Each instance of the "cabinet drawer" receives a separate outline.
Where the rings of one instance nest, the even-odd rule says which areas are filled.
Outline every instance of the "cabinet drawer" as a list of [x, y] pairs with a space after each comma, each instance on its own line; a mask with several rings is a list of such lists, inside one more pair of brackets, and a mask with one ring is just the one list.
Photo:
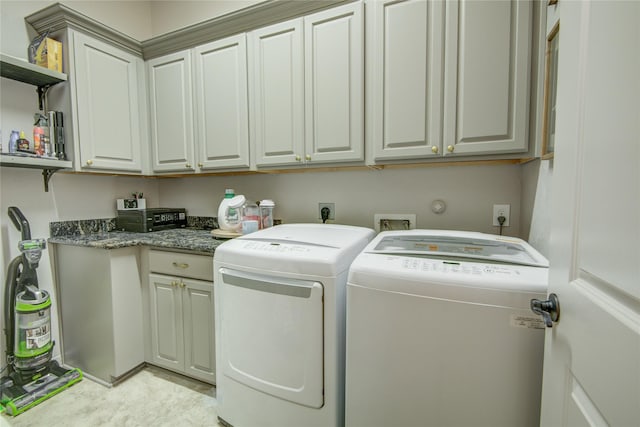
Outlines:
[[183, 277], [187, 277], [209, 281], [213, 281], [213, 258], [210, 256], [151, 250], [149, 253], [149, 268], [151, 272]]

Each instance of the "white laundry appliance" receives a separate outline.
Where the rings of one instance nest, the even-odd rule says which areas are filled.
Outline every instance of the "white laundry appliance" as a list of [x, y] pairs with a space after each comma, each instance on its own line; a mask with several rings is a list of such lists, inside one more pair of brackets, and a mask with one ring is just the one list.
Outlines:
[[546, 299], [548, 261], [522, 239], [479, 233], [431, 230], [381, 232], [352, 263], [347, 286], [346, 425], [350, 427], [401, 426], [461, 426], [522, 427], [539, 425], [545, 322], [530, 311], [530, 299]]
[[225, 242], [216, 249], [214, 259], [216, 353], [218, 417], [221, 423], [237, 427], [250, 426], [323, 426], [343, 426], [344, 417], [345, 298], [348, 269], [353, 260], [374, 236], [373, 230], [359, 227], [322, 224], [287, 224], [259, 231]]

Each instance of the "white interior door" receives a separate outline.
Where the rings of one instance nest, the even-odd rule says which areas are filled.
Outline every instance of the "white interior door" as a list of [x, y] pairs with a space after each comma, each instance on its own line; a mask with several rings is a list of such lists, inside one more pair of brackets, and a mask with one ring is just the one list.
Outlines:
[[635, 426], [640, 425], [640, 220], [640, 111], [638, 101], [640, 97], [640, 2], [562, 1], [558, 3], [560, 21], [560, 34], [556, 148], [554, 164], [554, 214], [549, 291], [559, 295], [560, 321], [546, 332], [541, 424], [545, 426]]

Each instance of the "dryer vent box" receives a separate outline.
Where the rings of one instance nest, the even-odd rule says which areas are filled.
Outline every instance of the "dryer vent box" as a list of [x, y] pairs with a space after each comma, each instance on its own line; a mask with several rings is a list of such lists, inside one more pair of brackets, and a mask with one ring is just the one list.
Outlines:
[[395, 230], [404, 230], [415, 229], [416, 225], [416, 214], [374, 214], [374, 227], [377, 232]]

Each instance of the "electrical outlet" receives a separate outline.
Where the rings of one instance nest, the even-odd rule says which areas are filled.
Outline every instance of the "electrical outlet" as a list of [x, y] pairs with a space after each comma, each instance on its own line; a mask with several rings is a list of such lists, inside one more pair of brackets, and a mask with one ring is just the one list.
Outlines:
[[500, 226], [498, 219], [499, 216], [504, 216], [506, 219], [503, 226], [510, 226], [510, 204], [494, 204], [493, 207], [493, 220], [492, 224], [495, 226]]
[[335, 203], [319, 203], [318, 206], [318, 219], [322, 219], [322, 209], [326, 207], [327, 208], [329, 209], [329, 215], [328, 219], [331, 220], [335, 220]]

